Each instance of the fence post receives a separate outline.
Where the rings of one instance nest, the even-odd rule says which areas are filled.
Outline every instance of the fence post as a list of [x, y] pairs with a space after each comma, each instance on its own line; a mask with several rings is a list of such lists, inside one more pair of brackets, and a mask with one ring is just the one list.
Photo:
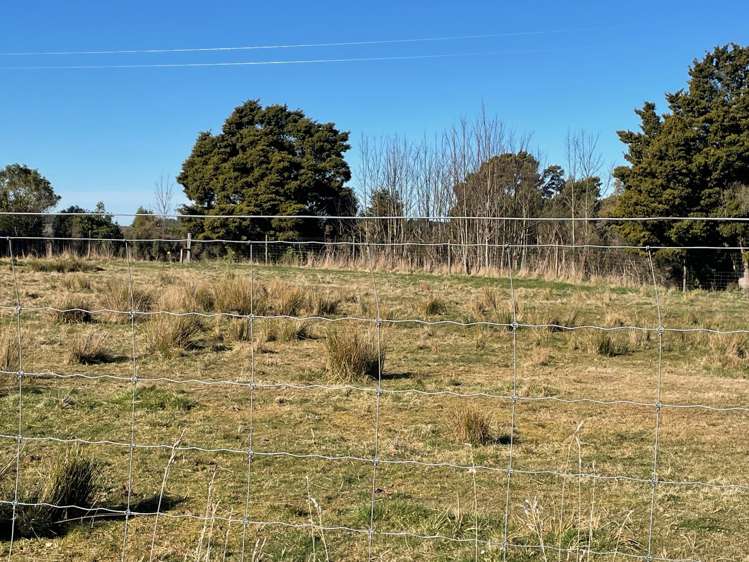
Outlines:
[[268, 236], [269, 235], [265, 234], [264, 253], [264, 261], [265, 265], [268, 265]]
[[190, 232], [187, 233], [187, 238], [185, 254], [185, 259], [186, 263], [190, 263], [191, 261], [191, 248], [192, 236]]
[[451, 244], [449, 240], [448, 239], [447, 246], [447, 261], [448, 275], [452, 274], [451, 273]]
[[489, 266], [489, 240], [488, 236], [485, 240], [485, 268], [488, 272]]

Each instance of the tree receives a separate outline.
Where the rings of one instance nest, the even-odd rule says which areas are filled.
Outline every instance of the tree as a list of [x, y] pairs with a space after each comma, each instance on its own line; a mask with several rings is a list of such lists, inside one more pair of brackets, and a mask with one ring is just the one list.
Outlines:
[[[60, 198], [54, 192], [51, 183], [36, 170], [20, 164], [10, 164], [0, 171], [0, 211], [26, 213], [44, 213], [56, 205]], [[2, 215], [0, 219], [0, 235], [7, 236], [43, 236], [45, 221], [43, 216], [22, 216]]]
[[[614, 217], [716, 216], [731, 209], [725, 204], [727, 192], [737, 185], [749, 185], [749, 48], [732, 44], [716, 48], [699, 61], [694, 61], [690, 69], [688, 88], [665, 95], [670, 113], [659, 115], [654, 104], [649, 102], [636, 112], [641, 119], [640, 132], [620, 131], [618, 136], [628, 149], [626, 156], [629, 165], [614, 169], [614, 175], [621, 183], [623, 189], [611, 211]], [[645, 222], [628, 222], [617, 226], [618, 233], [631, 243], [639, 245], [719, 245], [736, 242], [736, 233], [721, 228], [717, 222], [695, 221], [649, 221]], [[680, 265], [684, 275], [690, 270], [702, 283], [715, 268], [727, 267], [728, 254], [678, 251], [659, 252], [659, 258], [670, 267]]]
[[93, 212], [76, 205], [68, 207], [55, 217], [52, 224], [53, 236], [63, 238], [86, 238], [119, 239], [123, 238], [120, 226], [113, 222], [112, 215], [107, 213], [103, 202], [98, 202]]
[[[200, 133], [190, 155], [184, 163], [177, 181], [183, 186], [190, 203], [181, 209], [186, 214], [231, 215], [353, 215], [356, 211], [356, 200], [352, 190], [344, 185], [352, 176], [342, 154], [349, 149], [348, 133], [338, 131], [332, 123], [319, 123], [307, 117], [300, 111], [293, 111], [282, 105], [261, 106], [258, 101], [251, 100], [236, 108], [225, 122], [221, 133], [214, 135], [209, 132]], [[192, 221], [191, 228], [198, 237], [211, 238], [251, 239], [264, 234], [281, 239], [304, 237], [320, 237], [330, 225], [323, 220], [278, 219], [244, 220], [205, 219]]]

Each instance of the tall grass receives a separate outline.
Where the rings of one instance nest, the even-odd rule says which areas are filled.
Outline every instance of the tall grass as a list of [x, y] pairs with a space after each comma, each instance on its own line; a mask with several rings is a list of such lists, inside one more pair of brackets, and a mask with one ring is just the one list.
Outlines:
[[71, 294], [67, 294], [59, 298], [54, 304], [54, 309], [49, 312], [55, 322], [66, 324], [83, 323], [91, 322], [93, 319], [91, 312], [92, 308], [92, 303], [86, 298], [79, 295]]
[[[155, 300], [151, 291], [135, 285], [131, 287], [128, 280], [120, 279], [110, 279], [107, 284], [103, 297], [103, 304], [105, 308], [113, 311], [124, 312], [134, 311], [135, 312], [147, 312], [151, 310]], [[114, 321], [129, 321], [129, 315], [125, 314], [116, 313], [110, 315], [110, 319]], [[143, 319], [143, 315], [136, 314], [135, 319]], [[132, 292], [132, 303], [131, 300], [131, 290]]]
[[14, 372], [19, 370], [19, 358], [18, 335], [17, 330], [11, 327], [8, 327], [0, 332], [0, 370], [8, 372]]
[[30, 259], [27, 263], [28, 267], [33, 271], [51, 273], [91, 272], [99, 269], [95, 264], [72, 254], [64, 254], [50, 259]]
[[476, 446], [488, 444], [494, 440], [491, 430], [491, 421], [488, 415], [475, 408], [470, 407], [461, 409], [456, 413], [455, 420], [455, 430], [457, 439], [462, 443], [469, 443]]
[[196, 348], [199, 343], [199, 337], [205, 329], [201, 319], [191, 315], [183, 316], [160, 315], [150, 320], [146, 325], [145, 333], [148, 350], [152, 352], [156, 352], [165, 357], [172, 357], [183, 351]]
[[103, 333], [98, 331], [91, 331], [87, 333], [79, 334], [73, 338], [67, 356], [67, 363], [87, 365], [106, 363], [113, 361], [114, 357], [106, 345], [106, 340], [107, 336]]
[[327, 356], [327, 365], [328, 371], [333, 378], [342, 382], [355, 382], [378, 377], [381, 368], [384, 364], [385, 354], [384, 348], [378, 353], [375, 333], [364, 333], [352, 330], [346, 330], [336, 327], [332, 327], [328, 329], [325, 345]]

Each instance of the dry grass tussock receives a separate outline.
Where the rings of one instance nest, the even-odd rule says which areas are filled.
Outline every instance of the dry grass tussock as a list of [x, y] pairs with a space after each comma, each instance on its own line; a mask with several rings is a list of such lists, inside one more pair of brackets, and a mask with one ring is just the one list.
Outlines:
[[[61, 509], [51, 506], [75, 506], [84, 510], [95, 505], [101, 482], [101, 472], [99, 463], [78, 453], [72, 453], [61, 459], [56, 459], [50, 465], [47, 475], [39, 488], [29, 491], [15, 511], [15, 537], [32, 538], [56, 536], [65, 525], [65, 521], [77, 515], [81, 517], [84, 513], [81, 509], [71, 508]], [[0, 506], [0, 528], [8, 528], [13, 519], [13, 508], [9, 505]]]
[[[104, 290], [102, 298], [102, 303], [105, 309], [118, 312], [107, 315], [109, 319], [116, 322], [125, 322], [129, 321], [129, 315], [123, 313], [132, 311], [141, 313], [150, 311], [154, 304], [155, 300], [151, 292], [134, 284], [131, 288], [128, 279], [112, 279], [108, 281]], [[136, 314], [134, 319], [139, 320], [145, 317], [141, 314]]]
[[344, 329], [337, 327], [329, 327], [325, 343], [327, 355], [327, 366], [329, 374], [335, 379], [342, 382], [355, 382], [378, 377], [384, 363], [385, 351], [381, 349], [379, 355], [375, 332], [371, 331], [367, 333], [349, 329]]
[[457, 440], [462, 443], [469, 443], [475, 446], [485, 445], [490, 443], [494, 440], [491, 429], [491, 421], [490, 417], [481, 411], [475, 408], [470, 407], [457, 411], [455, 419], [455, 432]]
[[159, 315], [149, 321], [145, 326], [145, 333], [148, 351], [160, 353], [163, 357], [171, 357], [182, 351], [194, 349], [199, 346], [199, 337], [204, 331], [205, 327], [200, 319], [192, 315], [182, 316]]
[[76, 335], [72, 340], [67, 356], [67, 362], [71, 364], [91, 365], [112, 362], [114, 358], [113, 354], [106, 345], [107, 335], [102, 332], [93, 330], [86, 333]]
[[66, 324], [83, 323], [93, 322], [93, 318], [91, 311], [93, 308], [92, 302], [84, 296], [73, 294], [65, 294], [56, 300], [50, 313], [55, 322]]
[[266, 343], [275, 341], [282, 342], [290, 342], [309, 339], [313, 337], [311, 330], [311, 323], [303, 320], [276, 319], [267, 320], [263, 323], [261, 337], [261, 341]]
[[26, 263], [29, 269], [36, 272], [53, 273], [90, 272], [99, 270], [97, 265], [93, 262], [85, 260], [81, 257], [70, 254], [63, 254], [53, 258], [47, 259], [36, 258], [28, 260]]
[[[16, 328], [12, 326], [8, 326], [0, 332], [0, 370], [10, 372], [18, 371], [19, 367], [19, 358], [18, 333]], [[24, 335], [22, 332], [21, 339], [23, 341]]]

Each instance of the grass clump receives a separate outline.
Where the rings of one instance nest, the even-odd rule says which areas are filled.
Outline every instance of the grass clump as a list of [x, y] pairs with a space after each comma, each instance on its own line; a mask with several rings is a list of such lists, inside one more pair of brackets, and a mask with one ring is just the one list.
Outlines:
[[[189, 411], [197, 406], [197, 402], [189, 397], [187, 393], [183, 390], [175, 391], [160, 388], [154, 385], [136, 387], [135, 400], [136, 408], [141, 410], [158, 412], [166, 410]], [[133, 397], [131, 389], [127, 389], [121, 393], [115, 398], [114, 402], [124, 405], [129, 405]]]
[[161, 294], [159, 300], [159, 306], [161, 309], [173, 312], [209, 312], [213, 310], [215, 306], [215, 296], [214, 292], [208, 283], [200, 281], [201, 282], [190, 282], [183, 284], [174, 284], [165, 288]]
[[327, 355], [327, 364], [328, 372], [336, 379], [343, 382], [352, 382], [364, 380], [368, 378], [377, 378], [384, 363], [385, 354], [383, 349], [378, 355], [376, 336], [372, 333], [366, 334], [356, 331], [339, 329], [331, 327], [328, 331], [325, 343]]
[[92, 307], [90, 300], [78, 295], [65, 295], [57, 300], [51, 313], [52, 317], [55, 322], [66, 324], [83, 323], [93, 322], [93, 318], [91, 312]]
[[[74, 517], [83, 515], [87, 509], [93, 506], [100, 488], [101, 477], [99, 463], [76, 453], [55, 462], [40, 489], [35, 491], [16, 508], [15, 533], [16, 537], [31, 538], [56, 536], [63, 530], [66, 521]], [[4, 506], [0, 513], [0, 528], [4, 531], [9, 530], [12, 525], [13, 512], [11, 506]], [[75, 506], [62, 509], [53, 506]]]
[[62, 285], [70, 291], [88, 291], [92, 290], [93, 284], [90, 278], [84, 275], [76, 274], [75, 275], [67, 276], [62, 279]]
[[437, 316], [442, 315], [447, 313], [447, 305], [444, 300], [437, 296], [430, 296], [424, 304], [423, 309], [424, 314], [428, 316]]
[[204, 326], [200, 319], [192, 315], [180, 316], [161, 315], [150, 320], [146, 326], [145, 332], [148, 351], [156, 352], [165, 357], [172, 357], [179, 352], [194, 349], [198, 346], [199, 337], [204, 330]]
[[[129, 321], [129, 316], [121, 313], [132, 311], [141, 313], [150, 311], [153, 307], [154, 301], [153, 295], [150, 291], [134, 286], [132, 288], [132, 302], [131, 299], [131, 287], [128, 281], [121, 279], [112, 279], [107, 284], [103, 300], [104, 307], [110, 310], [119, 312], [120, 314], [114, 314], [112, 319], [115, 321]], [[144, 317], [136, 314], [136, 319]]]
[[280, 282], [275, 282], [269, 287], [269, 292], [272, 303], [272, 309], [277, 314], [285, 316], [297, 316], [304, 307], [307, 301], [307, 296], [305, 290], [300, 287]]
[[110, 350], [106, 347], [104, 334], [97, 331], [92, 331], [85, 334], [80, 334], [72, 340], [71, 346], [68, 352], [67, 359], [68, 363], [73, 364], [91, 365], [112, 362], [114, 357]]
[[18, 342], [18, 335], [16, 330], [11, 328], [5, 328], [0, 334], [0, 370], [8, 372], [14, 372], [19, 370], [19, 362], [20, 358]]
[[456, 417], [455, 428], [456, 437], [460, 443], [469, 443], [476, 446], [489, 444], [495, 440], [491, 431], [491, 421], [488, 415], [477, 409], [473, 408], [459, 410]]
[[315, 291], [310, 295], [308, 305], [310, 312], [313, 316], [328, 317], [337, 314], [342, 298], [329, 292], [321, 292]]
[[63, 255], [58, 257], [49, 259], [33, 259], [28, 262], [28, 266], [31, 270], [36, 272], [57, 273], [88, 272], [97, 271], [98, 267], [93, 263], [86, 261], [79, 257], [71, 255]]
[[626, 342], [615, 339], [610, 335], [606, 333], [600, 333], [595, 336], [595, 339], [593, 344], [596, 354], [606, 357], [613, 357], [625, 354], [629, 352], [629, 348]]
[[312, 339], [311, 326], [309, 322], [301, 320], [277, 319], [267, 320], [264, 326], [263, 333], [263, 338], [265, 342], [279, 341], [280, 342], [290, 342], [308, 339]]
[[258, 292], [253, 296], [253, 284], [248, 278], [231, 275], [219, 281], [213, 285], [214, 301], [213, 305], [216, 312], [233, 313], [245, 315], [253, 313], [254, 305], [259, 303], [254, 301], [258, 301]]

